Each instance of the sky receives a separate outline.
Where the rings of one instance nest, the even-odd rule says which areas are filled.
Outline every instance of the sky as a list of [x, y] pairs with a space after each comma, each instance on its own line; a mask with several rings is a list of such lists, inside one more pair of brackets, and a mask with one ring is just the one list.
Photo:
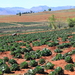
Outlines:
[[0, 7], [18, 7], [31, 8], [33, 7], [46, 5], [50, 7], [64, 6], [75, 6], [75, 0], [0, 0]]

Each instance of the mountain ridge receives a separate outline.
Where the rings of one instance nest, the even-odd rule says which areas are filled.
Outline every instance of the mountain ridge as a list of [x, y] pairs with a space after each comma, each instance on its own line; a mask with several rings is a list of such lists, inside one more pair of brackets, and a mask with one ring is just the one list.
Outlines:
[[49, 7], [45, 5], [43, 6], [36, 6], [29, 9], [22, 7], [5, 7], [7, 8], [0, 7], [0, 15], [16, 15], [16, 13], [23, 12], [21, 13], [26, 12], [32, 11], [35, 12], [41, 12], [45, 10], [48, 11], [49, 8], [51, 8], [51, 11], [62, 10], [67, 9], [71, 9], [75, 8], [75, 6], [63, 6], [53, 7]]

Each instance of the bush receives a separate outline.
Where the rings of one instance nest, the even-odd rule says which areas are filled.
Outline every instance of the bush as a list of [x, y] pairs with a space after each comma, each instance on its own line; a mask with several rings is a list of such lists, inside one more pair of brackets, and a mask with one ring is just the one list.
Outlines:
[[75, 63], [74, 61], [73, 67], [75, 67]]
[[65, 59], [66, 62], [71, 63], [73, 62], [71, 56], [66, 56]]
[[68, 26], [70, 27], [74, 27], [75, 23], [75, 18], [71, 19], [72, 18], [68, 18], [67, 22], [68, 20]]
[[8, 62], [10, 65], [17, 64], [16, 60], [12, 59], [11, 58]]
[[50, 56], [52, 53], [49, 49], [45, 48], [41, 51], [42, 56]]
[[29, 52], [33, 50], [32, 47], [27, 47], [27, 51]]
[[18, 64], [12, 64], [10, 68], [11, 71], [15, 71], [20, 69], [19, 68]]
[[25, 52], [24, 58], [27, 60], [33, 59], [31, 58], [31, 54], [27, 52], [26, 54]]
[[17, 54], [13, 51], [12, 50], [10, 54], [12, 55], [14, 55]]
[[48, 62], [47, 64], [46, 62], [45, 69], [53, 69], [54, 68], [54, 64], [53, 64], [50, 62]]
[[63, 44], [56, 46], [61, 49], [64, 48], [70, 47], [71, 44], [69, 43], [63, 43]]
[[2, 71], [4, 73], [10, 73], [10, 69], [7, 64], [2, 64], [0, 67], [0, 71]]
[[14, 51], [16, 53], [14, 54], [21, 53], [21, 51], [22, 50], [18, 49]]
[[20, 68], [23, 69], [24, 68], [28, 68], [28, 63], [27, 62], [23, 62], [20, 64]]
[[22, 48], [21, 51], [22, 54], [24, 54], [24, 52], [28, 52], [29, 51], [25, 48]]
[[73, 64], [68, 64], [65, 66], [65, 70], [74, 71]]
[[51, 47], [55, 46], [59, 44], [58, 42], [51, 42], [47, 44], [49, 45], [47, 46]]
[[55, 50], [54, 51], [54, 52], [59, 53], [63, 52], [61, 51], [63, 50], [57, 49]]
[[57, 54], [53, 59], [52, 57], [52, 61], [56, 61], [59, 60], [64, 59], [64, 56], [63, 55], [59, 53], [60, 54]]
[[0, 52], [4, 52], [5, 50], [4, 49], [0, 49]]
[[74, 54], [75, 54], [75, 49], [71, 51], [73, 55]]
[[10, 51], [15, 51], [16, 49], [13, 45], [10, 49]]
[[69, 55], [68, 53], [65, 53], [64, 56], [65, 57]]
[[14, 57], [17, 58], [22, 58], [22, 57], [21, 53], [16, 53]]
[[38, 64], [39, 63], [34, 60], [31, 60], [29, 63], [30, 66], [33, 67], [37, 66]]
[[34, 45], [32, 46], [40, 46], [40, 42], [36, 41], [31, 43]]
[[51, 71], [49, 75], [57, 75], [55, 71]]
[[29, 69], [27, 75], [35, 75], [36, 74], [34, 70], [30, 69], [30, 71]]
[[45, 63], [45, 59], [40, 59], [39, 61], [39, 65], [40, 63], [41, 65]]
[[64, 70], [60, 67], [56, 67], [55, 71], [56, 73], [56, 75], [64, 75]]
[[7, 62], [9, 61], [9, 58], [8, 57], [4, 57], [4, 61]]
[[0, 65], [5, 64], [4, 60], [2, 59], [0, 59]]
[[44, 71], [44, 68], [43, 67], [38, 65], [39, 66], [36, 66], [34, 70], [36, 74], [37, 73], [42, 73], [43, 75]]
[[0, 71], [0, 75], [3, 75], [3, 73], [4, 72]]

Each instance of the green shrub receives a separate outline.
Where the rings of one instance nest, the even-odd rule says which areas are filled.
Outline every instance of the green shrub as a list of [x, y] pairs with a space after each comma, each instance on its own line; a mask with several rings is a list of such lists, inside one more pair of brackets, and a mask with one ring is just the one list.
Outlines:
[[39, 65], [40, 63], [41, 65], [45, 63], [45, 59], [40, 59], [39, 61]]
[[48, 62], [47, 64], [46, 62], [45, 69], [53, 69], [54, 68], [54, 64], [53, 64], [50, 62]]
[[16, 60], [12, 59], [9, 59], [8, 63], [11, 65], [16, 64], [17, 64]]
[[56, 67], [55, 69], [56, 75], [64, 75], [64, 70], [60, 67]]
[[36, 46], [40, 46], [40, 42], [36, 41], [31, 43], [33, 44], [31, 45]]
[[3, 75], [3, 73], [4, 72], [0, 71], [0, 75]]
[[75, 49], [71, 51], [73, 55], [74, 54], [75, 54]]
[[0, 71], [2, 71], [4, 73], [10, 73], [10, 69], [7, 64], [2, 64], [0, 67]]
[[22, 54], [24, 54], [24, 52], [28, 52], [29, 51], [25, 48], [22, 48], [21, 51]]
[[75, 61], [73, 64], [74, 68], [75, 66]]
[[18, 64], [12, 64], [10, 68], [11, 71], [15, 71], [20, 69], [19, 68]]
[[66, 62], [71, 63], [73, 62], [71, 56], [66, 56], [65, 59]]
[[4, 60], [2, 59], [0, 59], [0, 65], [5, 64]]
[[21, 53], [21, 51], [22, 50], [18, 49], [14, 51], [16, 55], [16, 53]]
[[68, 53], [65, 53], [64, 56], [65, 57], [69, 55]]
[[64, 70], [74, 71], [73, 64], [68, 64], [64, 67], [66, 69]]
[[17, 58], [22, 58], [22, 57], [21, 53], [16, 53], [14, 57]]
[[44, 72], [44, 68], [43, 67], [38, 65], [39, 66], [36, 66], [34, 70], [36, 72], [34, 73], [39, 73], [43, 74]]
[[57, 46], [57, 47], [61, 49], [64, 48], [70, 47], [71, 44], [69, 43], [64, 43]]
[[5, 50], [4, 49], [0, 49], [0, 52], [4, 52]]
[[61, 51], [63, 50], [57, 49], [55, 50], [54, 51], [54, 52], [59, 53], [63, 52]]
[[38, 64], [39, 63], [34, 60], [31, 60], [29, 63], [30, 66], [33, 67], [37, 66]]
[[26, 68], [28, 68], [28, 63], [24, 61], [24, 62], [21, 63], [20, 66], [21, 69]]
[[51, 42], [47, 44], [49, 45], [47, 46], [52, 47], [60, 44], [57, 42]]
[[68, 26], [70, 27], [74, 27], [75, 23], [75, 19], [73, 18], [74, 19], [68, 18], [67, 22], [68, 20]]
[[59, 53], [59, 54], [56, 55], [56, 56], [52, 58], [52, 61], [55, 61], [59, 60], [64, 59], [64, 56], [63, 55]]
[[52, 53], [49, 49], [45, 48], [41, 51], [42, 56], [50, 56]]
[[28, 70], [28, 71], [27, 75], [35, 75], [37, 73], [33, 70], [32, 69]]
[[71, 46], [75, 47], [75, 43]]
[[67, 53], [69, 54], [67, 55], [72, 55], [72, 51]]
[[26, 44], [26, 48], [31, 47], [29, 44]]
[[9, 61], [9, 58], [8, 57], [4, 57], [4, 61], [7, 62]]
[[57, 75], [55, 71], [52, 71], [48, 74], [51, 75]]
[[12, 50], [10, 54], [12, 55], [14, 55], [17, 54], [13, 51]]
[[13, 45], [10, 49], [10, 51], [15, 51], [16, 49]]
[[41, 51], [38, 52], [34, 51], [30, 51], [31, 60], [32, 58], [33, 60], [36, 59], [40, 58], [42, 55], [41, 56]]
[[24, 58], [27, 60], [33, 59], [31, 58], [31, 54], [27, 52], [27, 53], [24, 54]]
[[27, 47], [27, 51], [29, 52], [33, 50], [32, 47]]

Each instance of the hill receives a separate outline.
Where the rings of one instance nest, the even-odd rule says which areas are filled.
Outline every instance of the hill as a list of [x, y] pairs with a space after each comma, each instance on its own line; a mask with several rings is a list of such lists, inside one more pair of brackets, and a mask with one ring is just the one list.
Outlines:
[[66, 10], [51, 11], [48, 11], [36, 13], [26, 14], [21, 15], [23, 16], [13, 15], [0, 16], [0, 22], [36, 22], [47, 21], [48, 19], [51, 15], [55, 15], [56, 18], [59, 18], [65, 20], [68, 18], [74, 18], [75, 16], [75, 9], [68, 9]]
[[52, 9], [52, 11], [67, 9], [70, 9], [75, 8], [75, 6], [61, 6], [55, 7], [49, 7], [45, 5], [43, 6], [41, 6], [33, 7], [29, 9], [21, 7], [12, 7], [0, 8], [0, 15], [14, 15], [19, 12], [29, 12], [31, 10], [34, 12], [41, 12], [45, 10], [49, 11], [47, 10], [50, 8]]

